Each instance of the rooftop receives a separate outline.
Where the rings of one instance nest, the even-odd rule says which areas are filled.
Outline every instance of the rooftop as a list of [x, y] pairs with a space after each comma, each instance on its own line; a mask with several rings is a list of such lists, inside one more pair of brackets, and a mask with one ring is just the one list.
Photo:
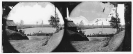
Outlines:
[[7, 26], [16, 26], [16, 24], [12, 21], [14, 20], [7, 20], [6, 23]]

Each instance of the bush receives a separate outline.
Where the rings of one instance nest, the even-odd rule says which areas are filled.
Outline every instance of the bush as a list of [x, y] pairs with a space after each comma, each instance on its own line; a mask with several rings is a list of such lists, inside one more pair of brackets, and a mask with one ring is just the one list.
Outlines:
[[14, 33], [10, 35], [9, 36], [9, 40], [28, 40], [28, 37], [26, 36], [24, 36], [18, 33]]
[[69, 40], [76, 41], [82, 41], [87, 40], [88, 42], [88, 38], [84, 36], [82, 36], [79, 34], [74, 34], [70, 36], [71, 39]]

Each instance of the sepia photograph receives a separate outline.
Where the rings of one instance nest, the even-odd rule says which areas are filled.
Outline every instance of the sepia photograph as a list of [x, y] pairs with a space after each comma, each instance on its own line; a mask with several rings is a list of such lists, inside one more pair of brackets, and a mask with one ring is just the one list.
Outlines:
[[57, 52], [131, 52], [131, 17], [132, 1], [2, 1], [2, 38], [2, 42], [1, 46], [2, 50], [0, 51], [3, 53], [38, 53]]

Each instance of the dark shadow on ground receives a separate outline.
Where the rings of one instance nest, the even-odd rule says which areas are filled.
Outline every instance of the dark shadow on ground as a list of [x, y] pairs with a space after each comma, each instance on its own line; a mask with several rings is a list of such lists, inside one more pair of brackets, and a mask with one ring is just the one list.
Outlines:
[[77, 51], [72, 45], [70, 41], [70, 37], [68, 32], [65, 30], [64, 33], [64, 35], [61, 42], [60, 43], [57, 47], [58, 48], [56, 48], [51, 52], [77, 52]]
[[10, 44], [9, 39], [7, 36], [5, 29], [6, 27], [5, 28], [6, 24], [6, 19], [2, 18], [2, 25], [3, 23], [2, 28], [2, 43], [3, 49], [3, 53], [20, 53], [18, 51], [14, 49], [12, 45]]

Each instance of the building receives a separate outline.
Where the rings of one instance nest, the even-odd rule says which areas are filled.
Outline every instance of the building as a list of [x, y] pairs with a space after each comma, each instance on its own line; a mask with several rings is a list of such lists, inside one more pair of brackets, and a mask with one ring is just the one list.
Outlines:
[[12, 30], [16, 31], [17, 30], [17, 26], [16, 25], [13, 21], [14, 20], [7, 20], [6, 23], [6, 28]]
[[77, 32], [77, 27], [74, 23], [74, 22], [69, 20], [67, 23], [68, 29], [69, 30], [76, 32]]

